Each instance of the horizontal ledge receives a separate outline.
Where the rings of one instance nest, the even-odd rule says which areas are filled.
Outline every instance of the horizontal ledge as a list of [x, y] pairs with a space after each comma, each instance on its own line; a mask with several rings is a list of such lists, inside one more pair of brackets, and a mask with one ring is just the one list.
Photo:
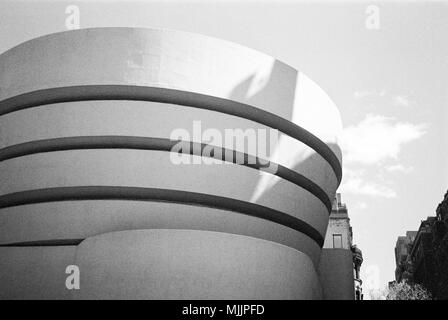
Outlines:
[[333, 169], [339, 185], [342, 178], [342, 168], [339, 160], [331, 149], [322, 141], [307, 130], [281, 117], [253, 106], [231, 100], [197, 93], [165, 88], [123, 85], [80, 85], [45, 89], [33, 91], [8, 98], [0, 102], [0, 116], [5, 114], [24, 109], [50, 104], [69, 102], [96, 100], [118, 100], [147, 101], [174, 104], [219, 112], [247, 119], [278, 130], [303, 143], [313, 149], [325, 159]]
[[44, 247], [65, 246], [76, 246], [80, 244], [84, 239], [53, 239], [49, 240], [45, 240], [27, 241], [15, 242], [3, 244], [0, 244], [0, 247]]
[[[288, 181], [306, 190], [319, 199], [325, 206], [329, 212], [331, 212], [332, 204], [326, 192], [318, 185], [311, 180], [293, 170], [273, 162], [233, 150], [210, 145], [193, 142], [150, 137], [124, 136], [76, 136], [32, 141], [6, 147], [0, 150], [0, 161], [4, 161], [10, 159], [32, 154], [59, 151], [86, 149], [127, 149], [148, 150], [172, 152], [173, 148], [177, 146], [181, 148], [182, 153], [187, 153], [191, 155], [204, 156], [222, 161], [230, 162], [270, 173]], [[204, 148], [208, 148], [210, 152], [204, 152]]]
[[324, 239], [320, 233], [313, 227], [304, 221], [300, 219], [274, 209], [248, 202], [230, 198], [200, 193], [177, 190], [153, 188], [113, 186], [78, 186], [76, 187], [60, 187], [30, 190], [7, 194], [0, 196], [0, 209], [24, 205], [50, 202], [71, 201], [94, 200], [125, 200], [136, 201], [169, 202], [196, 206], [200, 206], [231, 211], [271, 221], [288, 227], [304, 234], [313, 240], [322, 248]]

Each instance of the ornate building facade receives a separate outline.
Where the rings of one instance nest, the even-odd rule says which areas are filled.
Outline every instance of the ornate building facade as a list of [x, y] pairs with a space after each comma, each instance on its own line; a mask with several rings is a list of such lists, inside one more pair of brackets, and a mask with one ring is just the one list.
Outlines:
[[443, 300], [448, 299], [448, 195], [448, 191], [436, 210], [436, 216], [430, 217], [421, 222], [418, 231], [407, 232], [406, 237], [398, 237], [397, 244], [395, 249], [396, 261], [396, 282], [406, 281], [421, 284], [430, 292], [433, 298]]

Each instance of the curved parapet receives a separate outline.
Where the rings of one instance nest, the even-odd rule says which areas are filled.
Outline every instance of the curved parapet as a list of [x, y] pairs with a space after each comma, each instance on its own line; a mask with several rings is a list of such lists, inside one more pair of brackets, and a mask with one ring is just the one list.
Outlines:
[[[249, 297], [253, 299], [315, 299], [321, 296], [318, 278], [312, 263], [306, 255], [289, 247], [267, 241], [249, 237], [204, 231], [180, 230], [135, 230], [109, 233], [87, 239], [78, 246], [75, 264], [82, 270], [86, 270], [80, 285], [84, 290], [74, 291], [74, 297], [78, 299], [96, 299], [100, 298], [115, 299], [168, 299], [223, 299], [245, 299]], [[262, 281], [252, 281], [257, 278]]]
[[308, 259], [316, 267], [319, 259], [333, 197], [342, 177], [340, 149], [337, 144], [341, 123], [337, 109], [325, 93], [312, 81], [292, 68], [262, 53], [228, 42], [204, 36], [176, 31], [126, 28], [99, 28], [57, 33], [28, 41], [0, 55], [0, 246], [14, 247], [76, 245], [88, 238], [111, 232], [144, 229], [172, 229], [173, 237], [180, 230], [194, 230], [195, 237], [210, 238], [211, 247], [216, 232], [226, 234], [224, 242], [246, 244], [245, 237], [284, 245], [301, 254], [299, 260]]

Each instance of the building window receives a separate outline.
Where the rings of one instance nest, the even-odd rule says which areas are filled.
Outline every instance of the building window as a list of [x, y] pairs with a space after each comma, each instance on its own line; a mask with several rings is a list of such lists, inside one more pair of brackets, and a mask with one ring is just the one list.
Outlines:
[[342, 245], [342, 235], [340, 234], [333, 234], [333, 248], [340, 248], [344, 247]]

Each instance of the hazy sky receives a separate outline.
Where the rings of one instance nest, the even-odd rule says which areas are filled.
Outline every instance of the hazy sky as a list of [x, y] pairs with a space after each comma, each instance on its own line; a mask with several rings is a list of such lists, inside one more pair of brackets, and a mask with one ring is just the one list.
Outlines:
[[[394, 278], [394, 248], [397, 237], [407, 230], [417, 230], [422, 219], [435, 214], [435, 209], [448, 187], [448, 34], [448, 2], [397, 1], [388, 3], [369, 1], [209, 1], [88, 1], [0, 1], [0, 53], [26, 40], [45, 34], [66, 30], [66, 5], [78, 5], [80, 12], [80, 27], [118, 26], [159, 27], [196, 32], [236, 42], [269, 54], [302, 71], [318, 83], [329, 95], [340, 109], [344, 125], [342, 149], [344, 153], [344, 178], [340, 190], [349, 210], [355, 241], [363, 251], [364, 261], [362, 270], [367, 295], [370, 288], [381, 287]], [[373, 15], [369, 5], [376, 5], [380, 15]]]

